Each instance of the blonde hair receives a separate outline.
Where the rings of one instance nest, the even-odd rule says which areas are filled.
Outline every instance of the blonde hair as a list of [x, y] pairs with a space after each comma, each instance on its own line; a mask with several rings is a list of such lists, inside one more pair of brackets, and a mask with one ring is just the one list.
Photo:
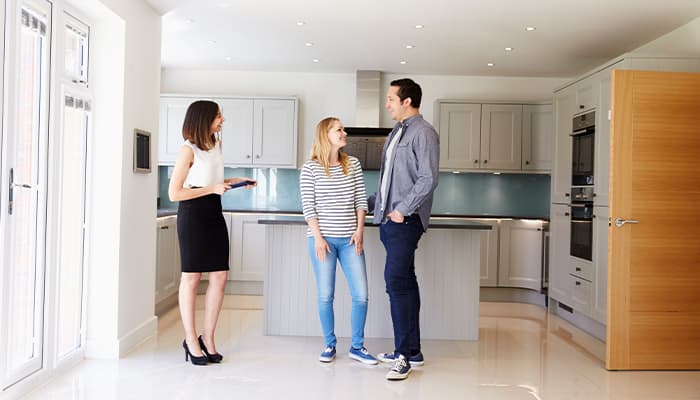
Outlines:
[[[311, 150], [310, 159], [317, 162], [323, 166], [327, 176], [330, 176], [331, 144], [328, 138], [328, 133], [334, 123], [336, 122], [340, 123], [339, 119], [335, 117], [326, 117], [317, 124], [314, 142]], [[341, 150], [339, 150], [338, 158], [344, 175], [348, 175], [350, 162], [348, 155]]]

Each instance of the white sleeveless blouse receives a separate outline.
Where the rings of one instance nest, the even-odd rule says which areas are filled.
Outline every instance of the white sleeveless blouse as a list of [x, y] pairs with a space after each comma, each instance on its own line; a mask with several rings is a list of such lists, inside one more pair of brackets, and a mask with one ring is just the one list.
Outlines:
[[210, 151], [203, 151], [187, 139], [184, 144], [192, 149], [194, 154], [194, 159], [184, 183], [184, 188], [199, 187], [203, 187], [218, 183], [224, 182], [224, 167], [222, 155], [222, 151], [220, 145], [220, 141], [217, 141], [215, 146]]

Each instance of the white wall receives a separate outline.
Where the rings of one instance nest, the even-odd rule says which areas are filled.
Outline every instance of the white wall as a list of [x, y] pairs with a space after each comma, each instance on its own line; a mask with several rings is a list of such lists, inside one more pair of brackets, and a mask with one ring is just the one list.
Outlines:
[[686, 24], [634, 50], [635, 53], [655, 54], [653, 53], [665, 54], [695, 56], [700, 56], [700, 16]]
[[[161, 77], [161, 93], [183, 94], [259, 96], [297, 96], [300, 101], [299, 124], [299, 146], [300, 162], [307, 157], [313, 140], [313, 131], [317, 122], [326, 116], [336, 116], [348, 126], [353, 126], [355, 119], [355, 73], [299, 73], [163, 69]], [[512, 100], [516, 101], [551, 100], [553, 89], [569, 80], [564, 78], [527, 78], [409, 75], [421, 85], [424, 94], [421, 110], [427, 120], [432, 121], [434, 100], [441, 98], [460, 98], [480, 100]], [[384, 74], [382, 78], [381, 105], [385, 104], [385, 95], [390, 81], [404, 76]], [[393, 126], [388, 112], [382, 108], [380, 122], [385, 127]]]
[[160, 16], [141, 0], [93, 0], [74, 2], [74, 6], [93, 20], [92, 51], [92, 79], [95, 92], [94, 130], [90, 145], [90, 208], [88, 212], [88, 245], [87, 356], [113, 358], [124, 354], [136, 345], [156, 333], [156, 319], [154, 315], [154, 288], [155, 284], [157, 171], [155, 164], [151, 174], [135, 174], [132, 169], [133, 157], [133, 128], [139, 128], [153, 133], [152, 160], [157, 160], [158, 102], [160, 87]]

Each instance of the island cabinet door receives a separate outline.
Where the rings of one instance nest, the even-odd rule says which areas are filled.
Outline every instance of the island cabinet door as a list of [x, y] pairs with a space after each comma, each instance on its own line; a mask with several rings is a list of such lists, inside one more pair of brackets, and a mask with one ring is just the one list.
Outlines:
[[542, 223], [538, 221], [516, 220], [501, 221], [500, 230], [500, 244], [499, 249], [500, 255], [498, 287], [516, 287], [537, 290], [541, 290], [542, 266], [542, 246], [543, 240]]

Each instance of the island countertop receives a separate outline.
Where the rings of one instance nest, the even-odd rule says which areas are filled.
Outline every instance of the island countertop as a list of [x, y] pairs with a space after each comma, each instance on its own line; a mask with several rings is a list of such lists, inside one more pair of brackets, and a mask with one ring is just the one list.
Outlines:
[[[493, 229], [490, 225], [459, 218], [441, 217], [430, 217], [429, 228], [438, 229], [456, 229], [479, 230], [489, 230]], [[258, 224], [273, 225], [306, 225], [306, 222], [303, 216], [299, 215], [291, 216], [285, 216], [271, 215], [258, 219]], [[367, 216], [365, 222], [365, 226], [379, 226], [372, 221], [372, 216]]]

